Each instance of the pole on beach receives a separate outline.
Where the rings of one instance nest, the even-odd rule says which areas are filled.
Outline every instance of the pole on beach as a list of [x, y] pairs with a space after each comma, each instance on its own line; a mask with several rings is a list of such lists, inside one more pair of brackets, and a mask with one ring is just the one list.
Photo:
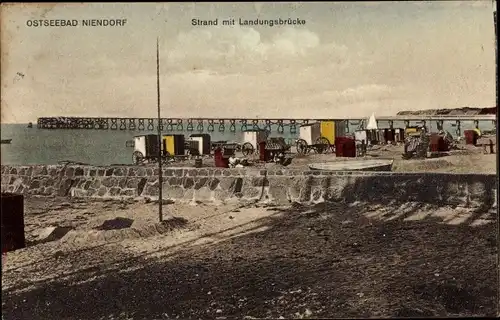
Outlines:
[[[495, 76], [496, 92], [496, 104], [495, 106], [498, 112], [499, 103], [498, 102], [498, 57], [497, 58], [498, 52], [497, 27], [497, 18], [496, 1], [492, 1], [492, 5], [494, 6], [493, 18], [494, 22], [495, 42], [494, 41], [495, 47], [495, 72], [496, 78]], [[497, 245], [499, 251], [500, 249], [500, 236], [497, 234]], [[497, 279], [500, 279], [500, 267], [497, 267]], [[497, 255], [497, 266], [500, 266], [500, 255]], [[496, 133], [497, 147], [500, 141], [500, 140], [497, 132]], [[497, 115], [496, 124], [496, 132], [498, 129], [498, 117]], [[497, 191], [500, 186], [498, 179], [497, 180]], [[500, 306], [500, 294], [497, 299]], [[497, 316], [500, 317], [500, 310], [497, 311]], [[498, 226], [496, 227], [500, 228], [500, 223], [497, 219]], [[500, 290], [500, 281], [498, 289]]]
[[162, 129], [160, 107], [160, 88], [159, 65], [159, 40], [157, 36], [156, 56], [157, 56], [156, 63], [157, 61], [157, 102], [158, 124], [158, 157], [159, 175], [158, 179], [159, 185], [159, 197], [158, 201], [159, 209], [159, 222], [163, 222], [163, 212], [162, 208], [163, 200], [163, 191], [162, 163], [162, 142], [161, 133]]

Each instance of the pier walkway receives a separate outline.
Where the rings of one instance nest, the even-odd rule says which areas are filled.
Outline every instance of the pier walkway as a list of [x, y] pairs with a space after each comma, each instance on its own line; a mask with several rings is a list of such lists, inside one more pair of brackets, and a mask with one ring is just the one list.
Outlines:
[[[292, 129], [308, 123], [313, 123], [317, 121], [344, 121], [347, 127], [351, 125], [361, 129], [368, 122], [368, 118], [347, 118], [342, 119], [328, 118], [321, 119], [317, 118], [304, 119], [276, 118], [265, 119], [259, 118], [248, 119], [240, 118], [162, 118], [160, 126], [162, 130], [173, 131], [196, 131], [201, 132], [206, 131], [211, 132], [216, 131], [223, 132], [227, 131], [231, 132], [242, 131], [249, 129], [269, 129], [273, 126], [276, 126], [278, 132], [283, 132], [285, 126], [290, 127], [290, 131], [294, 131], [297, 129]], [[130, 130], [149, 131], [156, 130], [157, 122], [157, 118], [131, 118], [109, 117], [42, 117], [37, 119], [37, 127], [40, 129], [84, 129], [107, 130]], [[496, 126], [496, 115], [434, 115], [430, 116], [422, 115], [402, 115], [398, 116], [381, 116], [377, 117], [377, 121], [387, 121], [391, 128], [394, 121], [404, 121], [407, 126], [410, 121], [417, 122], [425, 126], [426, 122], [434, 121], [441, 125], [444, 121], [449, 121], [456, 122], [456, 126], [460, 127], [461, 122], [466, 121], [474, 121], [477, 127], [480, 121], [492, 121]]]

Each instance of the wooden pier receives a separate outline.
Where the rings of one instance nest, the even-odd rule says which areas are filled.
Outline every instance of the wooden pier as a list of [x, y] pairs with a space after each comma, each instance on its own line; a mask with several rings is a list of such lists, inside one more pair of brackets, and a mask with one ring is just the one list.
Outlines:
[[[318, 121], [345, 121], [347, 128], [349, 125], [358, 127], [363, 129], [369, 118], [358, 118], [327, 119], [329, 118], [292, 119], [286, 118], [276, 119], [262, 119], [256, 118], [252, 119], [232, 118], [167, 118], [161, 119], [160, 129], [168, 131], [227, 132], [226, 131], [232, 132], [243, 131], [249, 129], [270, 129], [275, 126], [278, 132], [284, 132], [284, 126], [289, 127], [291, 133], [298, 132], [297, 127], [304, 124], [312, 123]], [[153, 131], [157, 130], [158, 118], [129, 118], [107, 117], [42, 117], [37, 119], [37, 128], [42, 129], [77, 129], [110, 130], [124, 130]], [[426, 116], [406, 115], [404, 116], [383, 116], [377, 117], [377, 122], [383, 121], [389, 123], [389, 127], [392, 127], [394, 121], [404, 121], [407, 126], [412, 122], [417, 122], [422, 125], [432, 121], [437, 122], [439, 127], [444, 121], [456, 123], [456, 127], [460, 128], [460, 124], [464, 121], [474, 121], [477, 128], [479, 125], [479, 121], [492, 121], [496, 127], [496, 115], [466, 115], [454, 116], [450, 115], [436, 116]]]

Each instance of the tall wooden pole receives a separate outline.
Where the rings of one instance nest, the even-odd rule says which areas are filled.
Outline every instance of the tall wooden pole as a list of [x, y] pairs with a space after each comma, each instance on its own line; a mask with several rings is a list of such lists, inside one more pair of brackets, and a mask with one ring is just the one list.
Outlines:
[[[495, 76], [496, 102], [496, 106], [495, 104], [497, 114], [496, 125], [495, 130], [496, 128], [496, 136], [497, 142], [496, 147], [500, 141], [498, 134], [498, 106], [499, 108], [498, 99], [498, 60], [497, 53], [498, 55], [497, 26], [497, 18], [496, 1], [492, 1], [492, 5], [494, 6], [493, 18], [494, 20], [495, 42], [495, 72], [496, 78]], [[500, 280], [500, 253], [497, 257], [497, 280]], [[500, 235], [497, 234], [497, 249], [500, 250]], [[497, 191], [500, 187], [500, 183], [497, 178]], [[497, 219], [497, 227], [500, 228], [500, 223]], [[497, 316], [500, 317], [500, 308], [497, 312]], [[500, 281], [497, 287], [500, 293]], [[498, 297], [498, 303], [500, 306], [500, 294]], [[499, 201], [497, 196], [497, 202]], [[498, 153], [498, 148], [497, 151]]]
[[498, 55], [498, 49], [497, 30], [497, 11], [495, 8], [495, 11], [493, 13], [493, 21], [495, 24], [495, 75], [496, 93], [496, 106], [498, 109]]
[[159, 41], [157, 36], [157, 46], [156, 50], [157, 58], [157, 102], [158, 124], [158, 156], [159, 176], [158, 180], [159, 184], [159, 198], [158, 202], [159, 206], [159, 221], [162, 222], [163, 220], [163, 212], [162, 208], [163, 200], [163, 188], [162, 165], [162, 138], [161, 134], [162, 128], [160, 106], [160, 83], [159, 60]]

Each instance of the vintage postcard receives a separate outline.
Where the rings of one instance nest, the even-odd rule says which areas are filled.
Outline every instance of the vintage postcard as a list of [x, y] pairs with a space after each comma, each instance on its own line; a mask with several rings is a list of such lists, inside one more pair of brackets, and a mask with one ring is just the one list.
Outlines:
[[498, 123], [496, 1], [343, 2], [95, 3], [7, 3], [1, 5], [1, 148], [3, 312], [5, 319], [43, 319], [296, 318], [496, 316], [499, 302], [497, 136]]

